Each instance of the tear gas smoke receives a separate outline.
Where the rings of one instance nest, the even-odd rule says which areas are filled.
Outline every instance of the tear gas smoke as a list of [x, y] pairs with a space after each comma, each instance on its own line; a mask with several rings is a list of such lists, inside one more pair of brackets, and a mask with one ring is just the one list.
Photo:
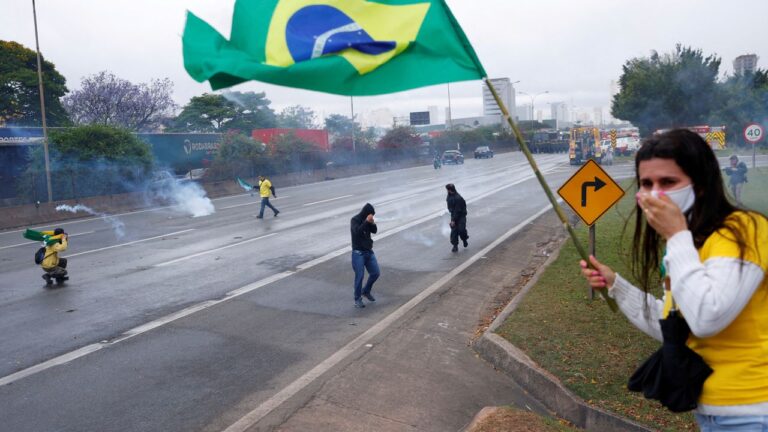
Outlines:
[[166, 201], [179, 210], [194, 217], [199, 217], [211, 215], [215, 212], [214, 206], [210, 199], [206, 196], [206, 191], [198, 184], [192, 181], [181, 181], [175, 178], [169, 172], [161, 172], [157, 174], [157, 179], [149, 187], [151, 198], [158, 198]]
[[82, 211], [100, 218], [112, 226], [113, 231], [118, 240], [123, 238], [125, 234], [125, 226], [123, 222], [116, 217], [103, 213], [98, 212], [88, 207], [81, 204], [78, 204], [74, 206], [64, 205], [60, 205], [56, 207], [56, 211], [66, 211], [72, 213], [77, 213], [78, 211]]

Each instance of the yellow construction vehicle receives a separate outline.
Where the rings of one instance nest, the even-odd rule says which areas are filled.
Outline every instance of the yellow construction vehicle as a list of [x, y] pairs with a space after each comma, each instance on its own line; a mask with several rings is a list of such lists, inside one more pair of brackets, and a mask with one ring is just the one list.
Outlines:
[[601, 136], [599, 129], [592, 127], [577, 127], [571, 129], [569, 145], [569, 157], [571, 165], [580, 165], [589, 159], [593, 159], [599, 163], [602, 161]]

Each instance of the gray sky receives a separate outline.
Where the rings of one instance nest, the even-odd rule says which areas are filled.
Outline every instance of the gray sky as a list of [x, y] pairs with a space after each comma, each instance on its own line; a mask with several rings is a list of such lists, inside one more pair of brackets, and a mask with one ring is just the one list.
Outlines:
[[[547, 102], [562, 101], [590, 112], [597, 106], [609, 107], [609, 81], [618, 79], [623, 63], [629, 58], [648, 55], [650, 51], [671, 52], [677, 42], [703, 49], [705, 54], [716, 54], [722, 58], [721, 73], [732, 72], [732, 59], [741, 54], [754, 53], [761, 57], [757, 66], [768, 68], [768, 0], [611, 0], [447, 0], [475, 49], [489, 76], [520, 80], [516, 88], [528, 93], [551, 92], [536, 98], [536, 107], [548, 113]], [[78, 88], [81, 77], [106, 70], [134, 82], [145, 82], [155, 78], [170, 77], [175, 83], [175, 98], [181, 106], [191, 97], [211, 90], [206, 84], [198, 84], [187, 75], [182, 64], [181, 37], [186, 9], [193, 11], [228, 37], [234, 0], [37, 0], [41, 50], [66, 78], [70, 89]], [[323, 116], [333, 113], [350, 114], [349, 98], [252, 82], [232, 88], [241, 91], [265, 91], [276, 110], [295, 104], [309, 106]], [[430, 105], [439, 105], [442, 114], [447, 102], [446, 85], [440, 85], [384, 96], [354, 98], [356, 113], [388, 108], [398, 115], [424, 110]], [[0, 0], [0, 39], [17, 41], [30, 48], [35, 48], [31, 0]], [[482, 115], [481, 82], [451, 84], [451, 101], [454, 117]], [[530, 103], [530, 97], [518, 95], [518, 105]]]

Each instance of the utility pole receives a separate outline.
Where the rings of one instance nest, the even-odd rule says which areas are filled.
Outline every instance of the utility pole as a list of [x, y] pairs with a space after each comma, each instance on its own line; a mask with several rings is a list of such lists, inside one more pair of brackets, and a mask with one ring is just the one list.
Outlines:
[[452, 115], [451, 102], [450, 83], [447, 84], [448, 100], [448, 113], [447, 122], [448, 130], [452, 130]]
[[351, 95], [350, 97], [351, 113], [352, 127], [351, 131], [352, 145], [353, 153], [357, 152], [356, 151], [355, 136], [355, 126], [354, 117], [355, 119], [354, 111], [354, 107], [353, 98]]
[[42, 76], [41, 56], [39, 46], [38, 31], [36, 15], [36, 7], [35, 0], [32, 0], [33, 10], [33, 15], [35, 34], [37, 57], [37, 64], [40, 99], [42, 121], [44, 154], [47, 190], [48, 202], [52, 202], [52, 190], [49, 155], [48, 140], [44, 91]]

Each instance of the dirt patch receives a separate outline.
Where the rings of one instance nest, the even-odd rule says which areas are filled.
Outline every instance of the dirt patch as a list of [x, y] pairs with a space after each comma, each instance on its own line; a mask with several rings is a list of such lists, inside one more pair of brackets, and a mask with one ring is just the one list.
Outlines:
[[533, 413], [523, 411], [508, 407], [487, 407], [481, 410], [467, 429], [466, 432], [543, 432], [576, 431], [581, 430], [568, 424], [557, 422], [553, 420], [543, 418]]

